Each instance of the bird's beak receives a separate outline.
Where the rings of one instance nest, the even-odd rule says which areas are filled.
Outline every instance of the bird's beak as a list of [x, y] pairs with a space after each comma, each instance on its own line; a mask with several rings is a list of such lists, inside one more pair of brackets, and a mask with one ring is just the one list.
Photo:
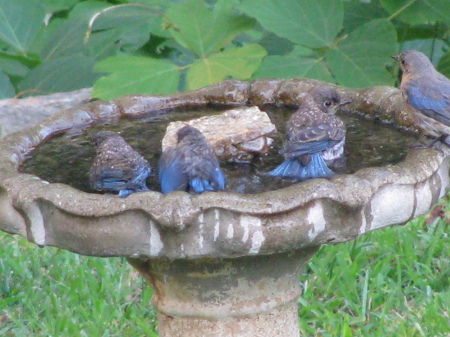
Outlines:
[[339, 105], [340, 106], [348, 105], [348, 104], [352, 103], [352, 101], [344, 100], [345, 101], [341, 101]]
[[399, 62], [400, 58], [399, 59], [400, 55], [395, 55], [391, 57], [396, 61]]

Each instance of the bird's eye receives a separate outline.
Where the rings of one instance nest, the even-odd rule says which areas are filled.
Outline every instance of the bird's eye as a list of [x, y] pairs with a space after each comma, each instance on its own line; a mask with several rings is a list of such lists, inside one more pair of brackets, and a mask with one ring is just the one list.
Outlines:
[[332, 104], [332, 102], [330, 101], [325, 101], [324, 104], [325, 107], [330, 107]]
[[401, 64], [404, 65], [406, 64], [404, 63], [406, 63], [404, 59], [401, 59]]

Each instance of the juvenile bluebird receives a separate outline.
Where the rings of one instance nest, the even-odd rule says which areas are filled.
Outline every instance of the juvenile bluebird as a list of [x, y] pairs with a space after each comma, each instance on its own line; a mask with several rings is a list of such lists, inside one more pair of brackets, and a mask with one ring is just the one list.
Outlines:
[[96, 148], [97, 153], [89, 173], [90, 182], [93, 188], [104, 192], [117, 193], [119, 197], [124, 198], [135, 192], [148, 191], [146, 184], [146, 179], [151, 171], [149, 163], [128, 144], [119, 134], [109, 131], [100, 131], [93, 138]]
[[445, 127], [450, 127], [450, 80], [436, 70], [428, 58], [421, 52], [413, 50], [409, 50], [392, 57], [399, 62], [402, 69], [402, 78], [400, 88], [408, 104], [432, 120], [425, 118], [421, 118], [420, 122], [426, 126], [431, 135], [439, 138], [443, 141], [447, 143], [446, 139], [450, 130]]
[[178, 130], [177, 135], [177, 146], [164, 151], [159, 161], [159, 180], [162, 193], [165, 194], [176, 190], [194, 193], [201, 193], [207, 191], [219, 191], [224, 189], [225, 183], [225, 178], [223, 173], [220, 168], [217, 158], [201, 132], [197, 129], [191, 126], [187, 125]]
[[313, 90], [307, 95], [297, 111], [291, 117], [286, 126], [286, 139], [282, 152], [285, 160], [277, 167], [268, 173], [269, 175], [303, 180], [312, 178], [325, 177], [335, 174], [328, 167], [326, 162], [332, 162], [343, 155], [346, 131], [346, 127], [343, 121], [335, 115], [336, 111], [339, 107], [351, 102], [343, 101], [334, 89], [326, 87], [321, 87]]

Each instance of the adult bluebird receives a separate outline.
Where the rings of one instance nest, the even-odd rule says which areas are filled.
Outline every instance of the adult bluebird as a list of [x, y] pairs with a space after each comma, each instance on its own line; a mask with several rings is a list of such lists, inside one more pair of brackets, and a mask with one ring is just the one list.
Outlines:
[[192, 193], [201, 193], [207, 191], [219, 191], [224, 189], [225, 185], [225, 178], [216, 156], [210, 147], [203, 134], [197, 129], [188, 125], [181, 128], [177, 131], [177, 145], [164, 151], [159, 161], [159, 179], [161, 190], [164, 194], [174, 191], [186, 191]]
[[413, 50], [409, 50], [392, 57], [399, 62], [402, 69], [402, 78], [400, 88], [408, 104], [426, 116], [434, 120], [433, 122], [423, 117], [420, 122], [427, 126], [427, 132], [430, 131], [430, 135], [440, 138], [447, 143], [446, 139], [449, 131], [445, 126], [450, 127], [450, 80], [436, 70], [428, 58], [423, 53]]
[[305, 97], [299, 108], [291, 117], [286, 126], [286, 138], [282, 152], [285, 160], [277, 167], [268, 173], [269, 175], [303, 180], [312, 178], [325, 177], [330, 176], [334, 174], [327, 165], [343, 156], [346, 131], [346, 127], [343, 121], [335, 115], [338, 108], [351, 102], [342, 100], [336, 90], [328, 87], [321, 87], [313, 90]]
[[92, 166], [89, 172], [90, 183], [94, 189], [109, 193], [118, 193], [119, 197], [123, 198], [135, 192], [148, 191], [146, 184], [146, 179], [151, 171], [149, 163], [126, 142], [119, 134], [109, 131], [100, 131], [93, 138], [96, 148], [97, 153]]

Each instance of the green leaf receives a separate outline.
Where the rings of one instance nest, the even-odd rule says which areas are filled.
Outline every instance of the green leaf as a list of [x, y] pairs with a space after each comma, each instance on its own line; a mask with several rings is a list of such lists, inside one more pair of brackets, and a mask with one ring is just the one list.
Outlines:
[[44, 23], [45, 13], [44, 7], [35, 0], [0, 0], [0, 39], [8, 43], [21, 52], [26, 52], [31, 44], [34, 38]]
[[387, 64], [392, 64], [391, 56], [397, 54], [396, 33], [394, 26], [388, 21], [384, 19], [379, 19], [368, 23], [355, 30], [335, 47], [326, 53], [326, 60], [338, 84], [353, 87], [365, 87], [377, 85], [392, 85], [394, 80], [385, 69]]
[[26, 56], [12, 54], [5, 52], [4, 52], [0, 50], [0, 57], [1, 59], [12, 60], [19, 62], [25, 65], [25, 66], [32, 67], [36, 66], [41, 63], [39, 59], [38, 59], [37, 55], [30, 54], [24, 55]]
[[0, 73], [0, 99], [2, 99], [14, 97], [15, 93], [15, 89], [11, 82], [9, 78], [5, 73], [1, 72]]
[[450, 78], [450, 51], [448, 51], [439, 61], [437, 69], [443, 74], [449, 78]]
[[[62, 23], [57, 21], [50, 23], [49, 28], [52, 32], [45, 42], [40, 55], [43, 60], [47, 60], [78, 54], [82, 54], [86, 49], [83, 39], [87, 28], [87, 23], [84, 21], [71, 20], [67, 21], [63, 21]], [[57, 25], [57, 29], [52, 29], [51, 25]]]
[[165, 61], [153, 59], [145, 57], [129, 56], [114, 56], [106, 59], [97, 63], [95, 69], [98, 71], [111, 73], [113, 74], [101, 78], [95, 83], [92, 96], [95, 97], [109, 100], [121, 95], [130, 94], [168, 94], [176, 91], [179, 83], [180, 71], [174, 64]]
[[413, 25], [443, 20], [450, 20], [450, 1], [446, 0], [380, 0], [385, 9], [394, 17]]
[[171, 6], [166, 13], [166, 24], [169, 30], [177, 42], [197, 55], [197, 57], [204, 57], [228, 45], [235, 36], [253, 27], [254, 21], [246, 16], [238, 14], [229, 6], [226, 5], [227, 1], [219, 0], [211, 12], [202, 0], [188, 0]]
[[425, 24], [417, 25], [413, 26], [405, 24], [398, 24], [396, 25], [398, 40], [399, 42], [404, 41], [414, 40], [421, 39], [441, 39], [446, 40], [448, 33], [448, 29], [446, 25], [442, 24], [428, 23], [430, 24]]
[[266, 32], [262, 38], [260, 38], [258, 43], [265, 48], [269, 55], [284, 55], [289, 53], [293, 50], [294, 44], [289, 40], [276, 35], [273, 32]]
[[389, 16], [389, 15], [383, 7], [379, 1], [364, 2], [360, 1], [345, 1], [344, 4], [345, 11], [344, 20], [344, 25], [345, 31], [350, 32], [354, 30], [360, 26], [368, 22], [376, 19], [385, 18]]
[[187, 73], [186, 81], [188, 91], [219, 82], [229, 77], [240, 79], [248, 79], [260, 65], [262, 58], [266, 55], [266, 51], [259, 45], [253, 44], [247, 46], [238, 48], [234, 47], [225, 50], [212, 55], [206, 58], [199, 59], [192, 64]]
[[60, 11], [67, 10], [71, 8], [80, 1], [78, 0], [41, 0], [41, 4], [44, 5], [47, 10], [48, 13], [52, 13]]
[[92, 86], [94, 82], [100, 75], [93, 72], [94, 60], [80, 55], [67, 56], [56, 59], [49, 60], [32, 69], [27, 75], [19, 84], [20, 91], [32, 91], [40, 94], [44, 93], [48, 93], [69, 91]]
[[[92, 44], [93, 35], [103, 33], [109, 30], [110, 34], [103, 34], [110, 36], [116, 35], [116, 39], [111, 41], [106, 47], [102, 46], [94, 46], [95, 49], [99, 47], [102, 49], [109, 48], [114, 49], [114, 46], [127, 52], [136, 50], [143, 46], [149, 39], [151, 30], [156, 28], [153, 21], [161, 21], [160, 17], [155, 17], [160, 14], [155, 8], [147, 6], [130, 4], [126, 5], [110, 6], [97, 2], [83, 2], [73, 8], [69, 16], [71, 20], [87, 22], [86, 23], [86, 30], [83, 34], [83, 38], [88, 33], [90, 34], [87, 43]], [[87, 24], [92, 19], [91, 28]], [[111, 43], [115, 44], [112, 47]]]
[[68, 18], [70, 20], [78, 20], [87, 21], [94, 15], [98, 12], [107, 8], [111, 7], [112, 5], [104, 2], [96, 1], [90, 1], [86, 2], [79, 2], [70, 12]]
[[335, 82], [327, 66], [321, 57], [317, 59], [312, 57], [312, 50], [308, 50], [310, 55], [306, 54], [306, 50], [297, 50], [298, 48], [291, 53], [291, 54], [283, 56], [274, 55], [265, 57], [260, 67], [252, 77], [255, 78], [268, 78], [272, 77], [279, 78], [310, 78], [328, 82]]
[[419, 39], [407, 41], [402, 44], [401, 51], [409, 50], [412, 49], [417, 50], [427, 55], [434, 65], [436, 65], [445, 52], [446, 44], [445, 42], [439, 39]]
[[343, 8], [342, 1], [338, 0], [246, 0], [238, 7], [249, 15], [257, 19], [264, 28], [290, 40], [298, 44], [304, 45], [313, 48], [320, 48], [328, 46], [333, 42], [338, 32], [342, 29], [343, 17], [344, 13]]
[[0, 68], [5, 74], [17, 77], [23, 77], [27, 74], [30, 69], [25, 65], [23, 63], [13, 59], [3, 58], [1, 54], [0, 55]]

